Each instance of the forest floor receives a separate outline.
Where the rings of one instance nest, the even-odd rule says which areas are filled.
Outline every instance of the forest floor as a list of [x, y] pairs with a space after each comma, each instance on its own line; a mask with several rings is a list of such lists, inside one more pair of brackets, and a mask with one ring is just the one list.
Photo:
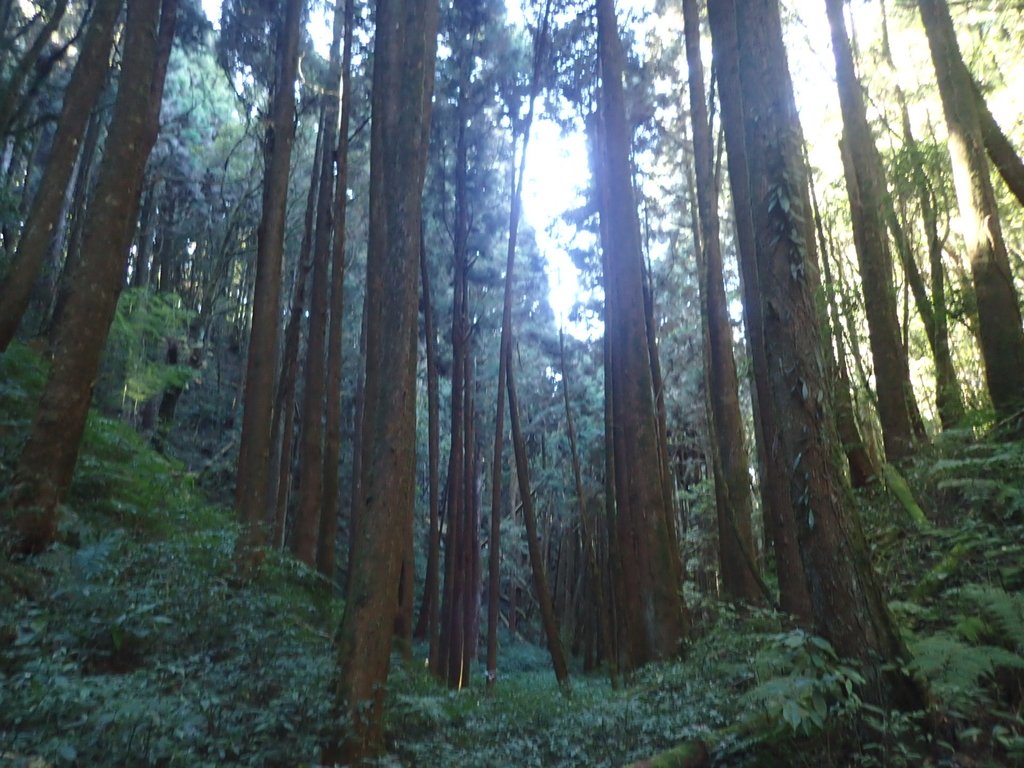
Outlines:
[[[837, 659], [826, 642], [763, 611], [739, 610], [690, 594], [697, 630], [684, 660], [645, 668], [622, 690], [612, 690], [606, 676], [575, 671], [570, 694], [560, 693], [543, 650], [518, 638], [502, 637], [498, 690], [489, 696], [478, 670], [469, 689], [453, 694], [434, 682], [423, 668], [423, 648], [413, 648], [412, 662], [395, 658], [388, 686], [386, 766], [621, 766], [696, 739], [707, 744], [713, 765], [1024, 766], [1024, 443], [981, 440], [963, 432], [937, 441], [904, 470], [928, 520], [915, 522], [882, 487], [858, 496], [869, 538], [912, 654], [911, 670], [930, 686], [933, 708], [928, 717], [873, 708], [857, 695], [862, 679], [855, 666]], [[229, 512], [208, 502], [182, 463], [155, 452], [130, 426], [93, 412], [56, 547], [28, 561], [0, 562], [0, 766], [294, 766], [315, 764], [319, 745], [330, 732], [331, 638], [343, 607], [318, 577], [285, 555], [270, 553], [258, 573], [240, 579], [233, 556], [236, 531]], [[0, 358], [0, 490], [6, 487], [45, 373], [35, 356], [17, 345]]]

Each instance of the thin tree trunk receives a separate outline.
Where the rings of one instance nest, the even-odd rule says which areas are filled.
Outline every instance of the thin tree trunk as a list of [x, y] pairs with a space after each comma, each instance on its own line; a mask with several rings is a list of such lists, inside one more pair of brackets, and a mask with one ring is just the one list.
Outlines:
[[[0, 285], [0, 352], [5, 351], [16, 331], [30, 299], [32, 287], [38, 276], [58, 224], [67, 188], [87, 125], [107, 75], [114, 28], [122, 6], [122, 0], [97, 0], [79, 58], [67, 87], [50, 154], [28, 218], [19, 241], [12, 265]], [[89, 176], [86, 169], [82, 177]]]
[[334, 170], [332, 152], [325, 149], [334, 145], [335, 139], [329, 126], [329, 107], [322, 102], [319, 122], [320, 166], [316, 172], [318, 179], [311, 253], [310, 304], [307, 320], [307, 339], [303, 381], [298, 450], [297, 499], [291, 537], [291, 551], [309, 567], [315, 567], [320, 525], [320, 514], [322, 505], [323, 437], [325, 338], [327, 317], [330, 222], [330, 210], [333, 203]]
[[[527, 154], [536, 99], [540, 88], [540, 77], [547, 34], [551, 2], [545, 2], [541, 23], [534, 35], [533, 48], [533, 67], [527, 111], [523, 128], [523, 141], [517, 173], [513, 170], [514, 183], [510, 211], [501, 332], [500, 339], [494, 438], [492, 464], [490, 533], [489, 540], [489, 572], [487, 649], [486, 672], [488, 690], [493, 690], [497, 680], [497, 632], [499, 620], [500, 580], [500, 533], [504, 430], [506, 372], [510, 361], [513, 277]], [[513, 161], [516, 138], [513, 132]]]
[[[834, 388], [834, 408], [838, 432], [850, 471], [851, 485], [855, 488], [863, 487], [880, 476], [880, 468], [873, 462], [864, 445], [861, 435], [852, 398], [852, 385], [849, 374], [841, 322], [833, 288], [836, 284], [833, 280], [829, 262], [833, 255], [826, 239], [813, 181], [809, 178], [808, 183], [813, 216], [820, 254], [820, 261], [825, 278], [824, 293], [827, 299], [831, 334], [835, 342], [835, 352], [829, 339], [824, 345], [829, 361], [829, 369], [835, 372], [838, 377], [837, 384]], [[806, 163], [807, 154], [804, 146], [804, 157]], [[825, 326], [823, 332], [830, 328]]]
[[47, 311], [45, 321], [40, 325], [48, 339], [55, 339], [57, 321], [65, 301], [68, 288], [68, 277], [74, 270], [74, 266], [80, 259], [82, 239], [87, 219], [88, 205], [96, 172], [95, 159], [104, 125], [103, 112], [97, 108], [91, 116], [85, 134], [78, 162], [80, 167], [76, 177], [74, 194], [71, 207], [71, 220], [62, 269], [56, 280]]
[[466, 347], [468, 343], [468, 316], [466, 292], [467, 281], [466, 270], [469, 225], [466, 180], [467, 147], [465, 131], [465, 94], [462, 88], [459, 98], [455, 167], [455, 206], [453, 273], [453, 293], [451, 338], [452, 356], [451, 406], [451, 423], [447, 507], [450, 546], [446, 546], [446, 568], [445, 601], [442, 606], [444, 628], [442, 644], [448, 652], [442, 662], [448, 686], [457, 690], [461, 687], [463, 643], [462, 626], [463, 591], [465, 584], [462, 555], [465, 545], [465, 485], [464, 478], [466, 446], [464, 428]]
[[699, 280], [702, 308], [706, 321], [707, 395], [712, 427], [719, 538], [719, 550], [723, 589], [730, 599], [754, 603], [763, 602], [766, 596], [756, 566], [751, 522], [752, 504], [745, 438], [739, 400], [739, 386], [732, 346], [732, 330], [728, 314], [719, 231], [717, 184], [713, 175], [714, 160], [701, 57], [699, 17], [696, 0], [684, 0], [685, 42], [689, 76], [690, 112], [692, 125], [697, 206], [700, 220], [700, 237]]
[[299, 356], [301, 329], [303, 323], [309, 274], [312, 268], [312, 242], [317, 195], [321, 168], [321, 154], [325, 151], [321, 135], [318, 131], [304, 217], [303, 234], [296, 262], [291, 306], [285, 330], [281, 369], [277, 383], [271, 435], [272, 454], [269, 468], [266, 500], [269, 507], [267, 517], [273, 520], [271, 546], [279, 548], [284, 546], [291, 489], [292, 460], [294, 443], [295, 397], [299, 368]]
[[[340, 512], [339, 486], [341, 434], [342, 345], [343, 341], [344, 288], [346, 265], [346, 235], [348, 188], [348, 135], [351, 111], [351, 81], [354, 9], [354, 0], [345, 0], [343, 19], [344, 26], [342, 59], [340, 67], [340, 82], [341, 94], [337, 150], [337, 183], [334, 204], [334, 237], [331, 262], [331, 289], [327, 362], [326, 422], [324, 446], [323, 491], [323, 510], [321, 514], [317, 563], [319, 572], [331, 582], [335, 580], [338, 519]], [[338, 84], [339, 78], [332, 78], [330, 84]], [[342, 14], [341, 8], [336, 8], [335, 15]]]
[[437, 365], [436, 334], [434, 326], [434, 315], [426, 251], [421, 224], [421, 245], [420, 258], [426, 355], [428, 406], [429, 520], [427, 569], [425, 577], [423, 601], [419, 622], [415, 636], [428, 639], [428, 663], [432, 671], [436, 674], [438, 655], [440, 606], [439, 585], [441, 520], [440, 512], [439, 464], [440, 460], [439, 417], [439, 386]]
[[96, 196], [84, 234], [82, 258], [74, 277], [64, 318], [57, 335], [53, 362], [28, 440], [15, 471], [11, 501], [14, 511], [10, 521], [14, 530], [7, 546], [21, 551], [38, 552], [50, 545], [56, 535], [57, 509], [69, 489], [92, 396], [92, 387], [123, 283], [132, 228], [136, 220], [145, 166], [157, 136], [163, 88], [177, 14], [177, 0], [133, 0], [126, 20], [123, 71], [133, 76], [122, 78], [114, 108], [109, 140], [100, 170]]
[[478, 453], [476, 441], [475, 386], [475, 360], [471, 350], [467, 350], [464, 362], [465, 370], [463, 394], [465, 402], [463, 413], [465, 422], [464, 431], [463, 511], [464, 515], [462, 561], [461, 569], [463, 574], [462, 595], [462, 623], [460, 627], [462, 652], [459, 688], [468, 687], [471, 681], [472, 663], [476, 655], [478, 637], [479, 603], [479, 536]]
[[11, 69], [6, 81], [0, 84], [0, 137], [6, 137], [12, 133], [12, 129], [18, 121], [19, 116], [26, 113], [26, 95], [34, 90], [31, 86], [26, 90], [24, 85], [27, 78], [39, 64], [47, 46], [56, 32], [69, 6], [68, 0], [58, 0], [30, 46], [25, 50]]
[[506, 372], [509, 412], [519, 492], [522, 500], [525, 526], [534, 587], [541, 614], [542, 623], [556, 679], [563, 691], [569, 691], [569, 672], [561, 640], [560, 632], [549, 592], [544, 558], [538, 533], [529, 477], [529, 468], [525, 442], [520, 421], [518, 401], [513, 366], [507, 365]]

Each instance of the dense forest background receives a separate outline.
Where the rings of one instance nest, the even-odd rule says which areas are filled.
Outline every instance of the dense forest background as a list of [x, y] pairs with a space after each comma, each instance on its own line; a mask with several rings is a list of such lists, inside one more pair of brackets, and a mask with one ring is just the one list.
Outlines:
[[223, 0], [0, 0], [0, 765], [1024, 765], [1024, 161], [1024, 14], [1009, 0], [819, 0], [795, 4], [769, 0], [375, 0]]

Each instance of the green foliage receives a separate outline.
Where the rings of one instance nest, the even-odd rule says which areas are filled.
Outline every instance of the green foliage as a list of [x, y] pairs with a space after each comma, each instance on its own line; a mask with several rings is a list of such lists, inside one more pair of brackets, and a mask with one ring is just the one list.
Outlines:
[[827, 640], [798, 629], [769, 637], [769, 644], [758, 654], [754, 664], [760, 682], [744, 696], [745, 701], [764, 712], [771, 722], [796, 734], [810, 735], [825, 728], [829, 718], [846, 716], [858, 710], [861, 704], [857, 690], [865, 681], [855, 666], [841, 661]]
[[0, 612], [0, 633], [10, 641], [0, 661], [0, 738], [13, 753], [42, 756], [60, 765], [76, 759], [85, 765], [291, 765], [296, 755], [315, 755], [317, 734], [308, 724], [325, 721], [330, 662], [327, 633], [315, 627], [324, 619], [272, 581], [242, 586], [232, 583], [234, 530], [223, 529], [167, 541], [141, 543], [118, 531], [77, 551], [59, 548], [46, 556], [51, 579], [44, 598]]
[[105, 366], [110, 376], [111, 369], [120, 371], [122, 379], [121, 397], [137, 405], [172, 387], [182, 388], [194, 378], [195, 372], [189, 365], [182, 363], [171, 364], [166, 361], [165, 344], [172, 343], [184, 346], [187, 342], [188, 323], [193, 313], [184, 308], [181, 300], [176, 294], [155, 292], [147, 288], [131, 288], [122, 292], [108, 340], [105, 357]]
[[[43, 760], [49, 765], [284, 766], [314, 760], [328, 712], [328, 684], [333, 667], [329, 630], [337, 624], [340, 605], [325, 595], [320, 577], [290, 559], [272, 552], [255, 579], [239, 580], [234, 554], [236, 529], [227, 511], [209, 506], [177, 464], [153, 452], [128, 426], [91, 413], [71, 498], [62, 511], [62, 542], [28, 563], [12, 565], [37, 576], [23, 579], [24, 594], [0, 601], [0, 754]], [[45, 370], [40, 360], [22, 347], [14, 346], [0, 360], [0, 421], [6, 428], [0, 435], [0, 470], [9, 473]]]

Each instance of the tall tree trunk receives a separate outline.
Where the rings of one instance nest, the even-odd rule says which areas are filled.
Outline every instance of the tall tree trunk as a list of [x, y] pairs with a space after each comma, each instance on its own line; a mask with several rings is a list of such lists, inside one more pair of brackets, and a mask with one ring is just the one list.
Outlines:
[[264, 544], [266, 533], [263, 525], [270, 460], [275, 375], [278, 367], [278, 352], [280, 289], [289, 168], [294, 135], [295, 92], [294, 92], [304, 0], [289, 0], [284, 4], [285, 18], [278, 35], [276, 72], [270, 120], [265, 135], [265, 166], [261, 218], [257, 233], [256, 278], [252, 305], [253, 309], [246, 368], [244, 405], [236, 485], [236, 511], [244, 527], [240, 544], [243, 550]]
[[856, 250], [860, 267], [861, 281], [875, 373], [875, 386], [886, 454], [892, 462], [912, 454], [914, 443], [914, 428], [911, 413], [917, 409], [907, 363], [901, 342], [893, 275], [892, 258], [884, 215], [889, 203], [883, 166], [868, 121], [861, 85], [855, 70], [853, 55], [845, 25], [843, 0], [824, 0], [830, 27], [843, 122], [843, 143], [847, 160], [844, 165]]
[[525, 442], [520, 421], [519, 407], [513, 367], [510, 363], [506, 368], [509, 413], [519, 492], [521, 498], [534, 588], [541, 613], [542, 625], [556, 678], [563, 691], [569, 691], [569, 671], [561, 641], [561, 637], [548, 585], [544, 556], [538, 531], [529, 477], [529, 468]]
[[266, 502], [268, 506], [267, 519], [273, 519], [271, 545], [278, 548], [284, 546], [291, 489], [292, 462], [294, 443], [295, 398], [299, 368], [300, 337], [305, 313], [307, 287], [312, 264], [312, 242], [321, 166], [321, 155], [325, 150], [319, 130], [314, 155], [314, 164], [307, 195], [302, 237], [296, 262], [291, 305], [285, 332], [280, 371], [276, 390], [271, 437], [272, 454], [269, 469]]
[[915, 708], [923, 706], [921, 693], [909, 676], [898, 670], [906, 654], [872, 565], [851, 494], [840, 469], [829, 376], [822, 347], [821, 317], [815, 297], [820, 292], [800, 129], [782, 35], [778, 0], [748, 0], [741, 15], [731, 0], [718, 0], [725, 16], [731, 15], [737, 32], [741, 94], [746, 143], [751, 214], [755, 232], [760, 298], [756, 310], [763, 317], [765, 353], [771, 364], [768, 374], [769, 399], [761, 404], [775, 413], [780, 451], [788, 471], [790, 493], [816, 630], [831, 641], [839, 655], [859, 658], [867, 664], [874, 684], [865, 694], [884, 703]]
[[472, 663], [476, 655], [478, 641], [480, 560], [479, 555], [479, 490], [478, 480], [479, 454], [476, 437], [475, 388], [475, 358], [469, 349], [465, 358], [464, 395], [465, 403], [463, 412], [465, 421], [464, 432], [463, 548], [461, 553], [463, 578], [462, 595], [462, 624], [459, 630], [462, 635], [462, 654], [459, 687], [469, 687], [471, 680]]
[[[325, 381], [325, 342], [329, 289], [330, 244], [334, 187], [333, 152], [326, 149], [335, 145], [336, 101], [328, 95], [327, 103], [322, 104], [319, 130], [323, 135], [321, 142], [324, 148], [321, 157], [312, 253], [311, 297], [309, 310], [298, 464], [298, 486], [294, 525], [292, 533], [292, 550], [298, 559], [315, 568], [323, 502], [323, 428]], [[337, 44], [332, 44], [332, 55], [337, 59]]]
[[714, 62], [720, 85], [719, 92], [723, 125], [728, 153], [728, 168], [735, 214], [735, 225], [742, 281], [744, 318], [752, 362], [752, 373], [756, 416], [755, 433], [764, 459], [760, 479], [765, 528], [773, 548], [782, 609], [802, 621], [809, 621], [811, 617], [810, 597], [803, 571], [802, 558], [798, 545], [793, 504], [786, 481], [790, 471], [781, 448], [777, 415], [771, 405], [764, 320], [759, 299], [762, 290], [756, 257], [756, 243], [749, 184], [747, 139], [744, 130], [735, 7], [731, 1], [712, 0], [708, 4], [708, 14], [713, 37]]
[[[447, 652], [441, 660], [448, 686], [457, 690], [461, 687], [462, 657], [464, 652], [462, 626], [463, 592], [466, 585], [462, 554], [466, 545], [464, 505], [466, 501], [464, 473], [467, 447], [465, 437], [465, 366], [468, 342], [467, 275], [467, 259], [469, 220], [466, 180], [467, 173], [466, 106], [465, 88], [460, 88], [457, 111], [459, 123], [457, 133], [455, 159], [455, 204], [451, 346], [452, 350], [450, 447], [448, 477], [447, 516], [450, 534], [446, 543], [445, 599], [442, 605], [443, 634], [441, 645]], [[463, 82], [468, 82], [468, 73]]]
[[697, 204], [700, 221], [700, 237], [702, 257], [699, 261], [701, 302], [707, 325], [708, 392], [715, 458], [720, 567], [724, 592], [731, 599], [754, 603], [763, 602], [765, 596], [756, 566], [751, 522], [752, 504], [745, 439], [739, 400], [739, 386], [732, 346], [732, 330], [728, 314], [719, 231], [717, 184], [713, 172], [714, 160], [701, 57], [699, 15], [696, 0], [684, 0], [685, 43], [689, 75], [690, 112], [692, 125]]
[[984, 149], [984, 144], [974, 88], [961, 56], [946, 0], [918, 0], [937, 78], [949, 135], [948, 142], [964, 237], [966, 242], [978, 307], [981, 347], [989, 393], [998, 415], [1005, 418], [1014, 415], [1024, 402], [1024, 335], [1018, 296], [1015, 289]]
[[[354, 9], [354, 0], [345, 0], [343, 19], [344, 28], [342, 57], [339, 76], [332, 78], [329, 84], [333, 87], [340, 83], [341, 95], [337, 150], [337, 183], [334, 204], [334, 237], [331, 260], [331, 294], [329, 310], [329, 330], [327, 360], [326, 425], [325, 429], [323, 483], [323, 510], [321, 514], [317, 563], [319, 572], [333, 583], [335, 578], [338, 519], [340, 512], [339, 488], [341, 428], [342, 348], [343, 338], [344, 284], [346, 265], [346, 238], [349, 130], [351, 110], [351, 81]], [[340, 7], [335, 10], [336, 15], [343, 13]]]
[[626, 120], [623, 74], [625, 59], [612, 0], [597, 0], [599, 52], [602, 77], [601, 102], [604, 181], [600, 188], [604, 238], [602, 244], [608, 267], [605, 277], [606, 305], [606, 332], [610, 339], [615, 458], [616, 512], [618, 525], [618, 554], [626, 584], [623, 590], [626, 603], [620, 605], [623, 644], [630, 645], [629, 662], [634, 668], [650, 661], [672, 658], [678, 653], [687, 633], [688, 618], [681, 596], [682, 567], [671, 509], [666, 508], [660, 473], [658, 430], [644, 310], [643, 264], [629, 155], [632, 138]]
[[[834, 407], [838, 434], [849, 466], [851, 485], [855, 488], [863, 487], [880, 475], [880, 469], [866, 450], [858, 423], [852, 397], [852, 385], [847, 364], [845, 342], [835, 294], [838, 288], [833, 280], [829, 263], [833, 255], [826, 237], [814, 187], [813, 180], [809, 178], [808, 183], [813, 216], [820, 254], [820, 261], [825, 279], [825, 295], [827, 299], [829, 325], [822, 327], [826, 335], [825, 347], [830, 369], [836, 373], [837, 381], [834, 390]], [[835, 352], [827, 333], [830, 329], [835, 343]], [[805, 147], [804, 157], [806, 162], [807, 155]]]
[[28, 441], [20, 457], [14, 477], [10, 516], [13, 532], [9, 545], [20, 551], [37, 552], [50, 545], [56, 533], [57, 507], [69, 489], [85, 425], [99, 362], [123, 284], [129, 246], [137, 213], [145, 166], [157, 136], [162, 93], [177, 14], [177, 0], [131, 0], [125, 28], [123, 71], [132, 75], [121, 79], [94, 201], [84, 235], [82, 257], [75, 274], [61, 327], [58, 331], [53, 362]]
[[367, 263], [366, 377], [362, 435], [362, 480], [355, 513], [360, 531], [353, 548], [345, 610], [338, 636], [335, 717], [347, 721], [346, 730], [325, 747], [322, 762], [363, 765], [383, 749], [382, 710], [392, 642], [392, 620], [396, 612], [403, 545], [412, 531], [415, 481], [417, 306], [422, 188], [425, 170], [439, 10], [437, 0], [378, 0], [372, 102], [369, 245]]
[[492, 465], [488, 576], [489, 583], [488, 600], [487, 657], [486, 663], [487, 689], [493, 689], [497, 680], [497, 633], [500, 614], [500, 533], [504, 432], [506, 373], [510, 360], [513, 277], [527, 155], [536, 100], [541, 85], [540, 78], [548, 27], [551, 1], [545, 3], [542, 19], [533, 39], [533, 66], [527, 110], [523, 128], [523, 142], [517, 171], [514, 164], [516, 136], [513, 131], [513, 187], [510, 208], [502, 320], [499, 351], [499, 360]]
[[439, 473], [440, 454], [439, 423], [439, 388], [434, 314], [426, 252], [421, 226], [420, 270], [421, 274], [427, 374], [428, 412], [428, 483], [429, 505], [428, 555], [421, 612], [415, 636], [428, 639], [428, 663], [435, 675], [438, 656], [440, 607], [439, 583], [440, 559], [440, 535], [441, 531]]
[[362, 428], [365, 398], [365, 371], [368, 306], [364, 293], [361, 315], [359, 346], [359, 356], [354, 396], [354, 409], [352, 452], [351, 497], [350, 508], [348, 566], [351, 567], [355, 544], [359, 536], [359, 519], [357, 515], [361, 490], [362, 462]]
[[[79, 57], [66, 90], [49, 158], [29, 215], [19, 240], [13, 263], [0, 286], [0, 352], [5, 351], [16, 331], [30, 299], [32, 287], [38, 276], [54, 234], [57, 230], [67, 188], [90, 116], [107, 75], [114, 28], [122, 6], [122, 0], [97, 0], [82, 46]], [[87, 169], [83, 168], [82, 177], [88, 177]]]

